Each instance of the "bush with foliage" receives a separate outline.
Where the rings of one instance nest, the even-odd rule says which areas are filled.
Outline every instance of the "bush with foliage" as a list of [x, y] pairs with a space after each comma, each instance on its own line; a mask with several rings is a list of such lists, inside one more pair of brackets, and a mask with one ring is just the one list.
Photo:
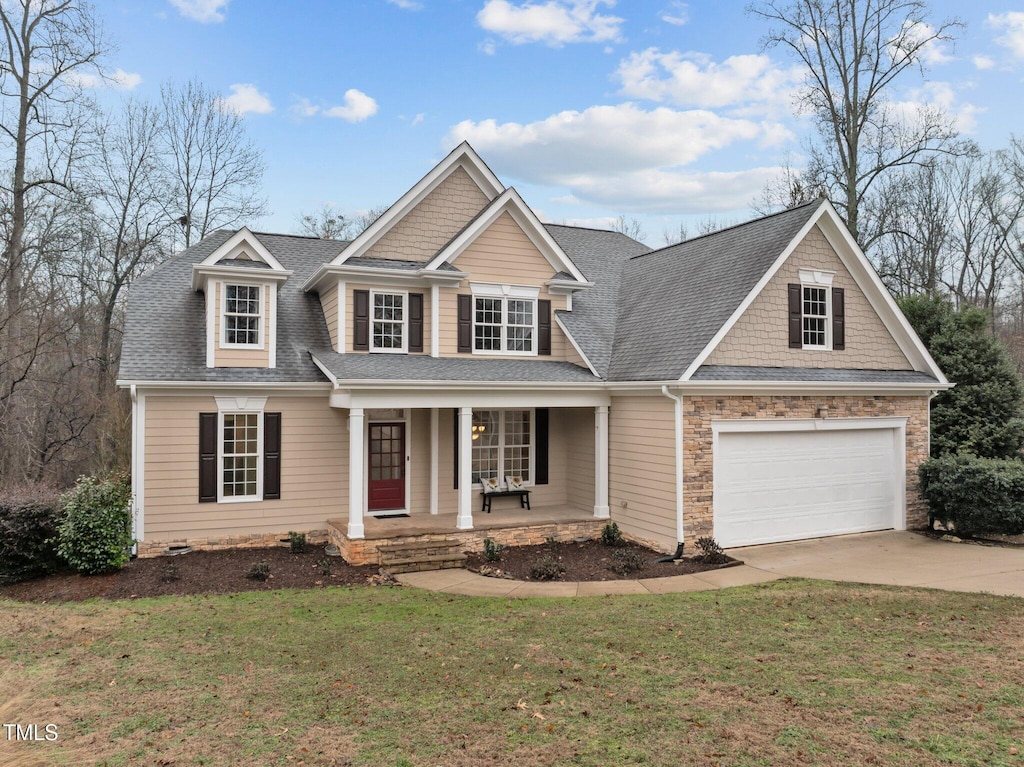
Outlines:
[[644, 569], [645, 565], [643, 557], [638, 551], [631, 549], [620, 549], [612, 553], [612, 563], [609, 568], [614, 572], [626, 576], [633, 572]]
[[944, 456], [926, 461], [919, 469], [922, 492], [928, 502], [932, 516], [946, 525], [952, 525], [956, 533], [964, 535], [990, 533], [1014, 535], [1024, 533], [1024, 460], [983, 458], [965, 454]]
[[699, 553], [696, 558], [700, 561], [707, 564], [722, 564], [728, 562], [729, 558], [716, 540], [708, 535], [697, 539], [695, 543], [697, 549]]
[[933, 400], [931, 408], [931, 444], [933, 457], [956, 453], [969, 453], [987, 458], [1019, 457], [1024, 441], [1024, 385], [1002, 343], [988, 331], [990, 316], [979, 309], [968, 307], [956, 311], [946, 299], [913, 296], [899, 300], [901, 308], [949, 380], [956, 384], [955, 388], [941, 393]]
[[565, 566], [552, 556], [545, 556], [535, 562], [531, 569], [531, 577], [536, 580], [547, 581], [558, 579], [565, 573]]
[[603, 526], [600, 540], [603, 545], [607, 546], [616, 547], [623, 546], [625, 542], [621, 532], [616, 522], [611, 522]]
[[307, 544], [307, 537], [305, 533], [301, 533], [294, 531], [288, 531], [290, 549], [293, 554], [301, 555], [305, 552]]
[[43, 486], [29, 486], [9, 489], [0, 494], [0, 583], [17, 581], [49, 573], [58, 569], [62, 563], [57, 551], [57, 530], [63, 510], [59, 492]]
[[80, 477], [74, 489], [62, 496], [65, 511], [58, 530], [58, 553], [73, 569], [86, 574], [99, 574], [119, 569], [128, 563], [133, 542], [131, 531], [131, 487], [127, 477], [119, 475], [103, 480], [92, 477]]
[[248, 569], [245, 575], [247, 579], [263, 582], [270, 578], [270, 564], [264, 561], [260, 561], [252, 564]]
[[502, 550], [506, 547], [502, 544], [499, 544], [489, 537], [485, 537], [483, 541], [483, 556], [486, 562], [495, 562], [500, 561]]

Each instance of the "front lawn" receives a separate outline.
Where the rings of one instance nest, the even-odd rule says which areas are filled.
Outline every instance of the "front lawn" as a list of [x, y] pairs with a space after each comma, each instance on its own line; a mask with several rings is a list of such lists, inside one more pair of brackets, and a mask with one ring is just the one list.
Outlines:
[[56, 605], [0, 602], [0, 715], [4, 723], [57, 724], [57, 743], [8, 743], [0, 729], [0, 764], [286, 765], [687, 765], [1024, 765], [1024, 600], [930, 591], [786, 581], [742, 589], [662, 596], [517, 601], [455, 597], [402, 588], [350, 588]]

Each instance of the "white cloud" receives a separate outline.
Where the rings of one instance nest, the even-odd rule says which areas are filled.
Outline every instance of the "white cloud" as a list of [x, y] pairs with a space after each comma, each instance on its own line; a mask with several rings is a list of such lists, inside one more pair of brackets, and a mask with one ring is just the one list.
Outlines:
[[[724, 117], [705, 110], [678, 111], [664, 106], [649, 111], [628, 103], [615, 106], [595, 106], [583, 111], [566, 111], [530, 124], [465, 121], [453, 126], [444, 140], [449, 147], [467, 139], [493, 165], [526, 182], [565, 187], [573, 199], [604, 204], [619, 210], [678, 213], [691, 211], [727, 210], [745, 206], [777, 170], [767, 169], [710, 174], [684, 168], [710, 152], [741, 142], [776, 142], [789, 131], [776, 124]], [[701, 194], [701, 199], [686, 199], [690, 194]]]
[[997, 43], [1010, 51], [1015, 58], [1024, 59], [1024, 12], [1018, 11], [1012, 11], [1002, 14], [989, 14], [987, 23], [1001, 33], [994, 39]]
[[683, 26], [689, 21], [689, 15], [688, 4], [679, 0], [672, 0], [668, 6], [659, 14], [659, 18], [664, 22], [676, 26]]
[[346, 91], [344, 95], [344, 105], [326, 108], [321, 111], [324, 116], [343, 119], [351, 123], [362, 122], [377, 113], [378, 105], [375, 99], [354, 88]]
[[320, 109], [318, 105], [312, 103], [309, 99], [299, 96], [290, 108], [290, 112], [297, 117], [302, 118], [307, 118], [312, 117], [319, 113]]
[[895, 112], [898, 118], [912, 125], [918, 120], [921, 113], [938, 110], [953, 118], [956, 128], [963, 133], [973, 133], [977, 126], [978, 117], [985, 109], [967, 102], [960, 102], [957, 93], [949, 82], [936, 81], [927, 83], [920, 88], [911, 91], [906, 100], [894, 104]]
[[598, 5], [613, 7], [616, 0], [551, 0], [541, 3], [528, 1], [518, 5], [506, 0], [488, 0], [475, 18], [481, 27], [515, 44], [539, 42], [556, 47], [569, 43], [619, 41], [623, 18], [598, 13]]
[[237, 83], [230, 86], [231, 95], [218, 100], [218, 105], [222, 110], [232, 112], [239, 115], [252, 114], [269, 114], [275, 110], [267, 96], [259, 91], [255, 85], [250, 83]]
[[979, 70], [987, 70], [992, 69], [995, 65], [995, 61], [991, 57], [984, 55], [975, 55], [972, 60], [975, 67]]
[[230, 0], [168, 0], [179, 12], [184, 17], [204, 24], [208, 23], [223, 22], [226, 17], [225, 13]]
[[400, 8], [406, 10], [419, 10], [423, 8], [423, 4], [415, 0], [387, 0], [387, 2]]
[[478, 45], [478, 49], [486, 55], [495, 55], [497, 44], [493, 39], [488, 39], [483, 41]]
[[69, 81], [83, 88], [89, 89], [110, 88], [124, 91], [133, 89], [143, 82], [140, 74], [127, 72], [119, 68], [111, 72], [106, 72], [105, 77], [95, 72], [73, 72], [68, 75]]
[[[952, 62], [954, 58], [950, 50], [950, 46], [947, 42], [933, 39], [923, 45], [916, 54], [925, 65], [938, 65]], [[936, 34], [936, 28], [925, 22], [918, 21], [913, 23], [909, 22], [904, 23], [903, 31], [907, 44], [913, 46], [921, 43]]]
[[792, 97], [804, 76], [798, 67], [780, 68], [768, 56], [749, 54], [731, 56], [718, 64], [704, 53], [663, 52], [656, 47], [640, 52], [634, 52], [620, 63], [615, 73], [622, 86], [621, 91], [626, 96], [689, 107], [745, 109], [749, 113], [787, 111]]
[[411, 127], [413, 127], [420, 124], [424, 121], [425, 117], [425, 113], [419, 113], [415, 115], [410, 124]]

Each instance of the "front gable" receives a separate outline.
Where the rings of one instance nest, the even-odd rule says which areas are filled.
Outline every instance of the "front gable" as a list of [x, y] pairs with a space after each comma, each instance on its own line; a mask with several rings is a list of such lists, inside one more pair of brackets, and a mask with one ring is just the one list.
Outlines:
[[[706, 359], [704, 365], [715, 365], [886, 370], [910, 370], [914, 367], [879, 316], [819, 226], [815, 225], [807, 233]], [[831, 287], [841, 289], [845, 296], [845, 348], [841, 350], [790, 348], [788, 330], [789, 304], [789, 286], [807, 282], [809, 272], [831, 276]]]

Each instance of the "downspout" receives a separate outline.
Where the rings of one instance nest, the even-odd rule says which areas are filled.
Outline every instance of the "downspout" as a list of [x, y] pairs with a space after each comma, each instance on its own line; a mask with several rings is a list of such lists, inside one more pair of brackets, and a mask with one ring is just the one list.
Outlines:
[[682, 396], [670, 393], [668, 386], [664, 384], [661, 389], [662, 394], [674, 402], [674, 428], [675, 460], [676, 466], [675, 475], [676, 485], [675, 489], [676, 503], [677, 548], [675, 554], [659, 558], [657, 562], [670, 562], [682, 558], [685, 543], [683, 514], [684, 502], [683, 494], [684, 490], [683, 473], [683, 411]]
[[130, 396], [132, 407], [131, 438], [131, 492], [132, 515], [131, 520], [132, 528], [131, 533], [132, 541], [132, 556], [137, 556], [138, 550], [137, 544], [138, 534], [138, 510], [136, 497], [137, 489], [138, 454], [139, 447], [138, 442], [139, 437], [138, 398], [136, 384], [130, 384]]

